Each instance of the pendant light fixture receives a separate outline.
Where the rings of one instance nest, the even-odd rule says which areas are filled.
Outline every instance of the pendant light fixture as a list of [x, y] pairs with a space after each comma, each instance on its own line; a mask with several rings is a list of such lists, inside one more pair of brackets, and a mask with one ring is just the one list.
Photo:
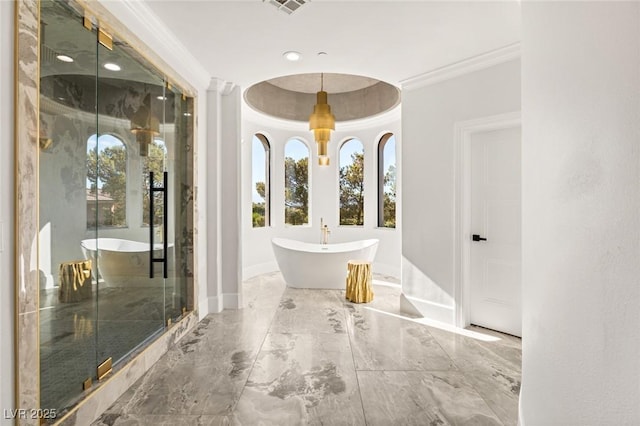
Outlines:
[[145, 97], [140, 107], [133, 115], [131, 119], [131, 132], [136, 135], [136, 139], [139, 144], [140, 150], [140, 156], [148, 156], [148, 146], [153, 141], [154, 137], [159, 135], [159, 120], [151, 111], [151, 95], [149, 92]]
[[327, 100], [327, 93], [323, 89], [323, 74], [321, 74], [321, 90], [317, 94], [317, 102], [314, 106], [313, 112], [309, 119], [309, 130], [313, 130], [314, 134], [314, 138], [318, 145], [318, 161], [320, 166], [329, 166], [329, 158], [327, 152], [327, 145], [330, 139], [331, 134], [331, 130], [335, 130], [335, 117], [331, 112], [331, 108]]

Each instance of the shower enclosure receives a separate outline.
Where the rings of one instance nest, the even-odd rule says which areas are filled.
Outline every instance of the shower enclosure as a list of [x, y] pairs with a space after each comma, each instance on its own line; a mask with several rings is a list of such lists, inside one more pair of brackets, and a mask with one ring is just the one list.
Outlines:
[[40, 407], [64, 413], [120, 365], [125, 363], [193, 308], [192, 264], [193, 260], [193, 98], [189, 96], [125, 41], [97, 26], [97, 20], [71, 1], [41, 0], [40, 5], [40, 42], [38, 192], [38, 214], [37, 269], [39, 276], [39, 315]]

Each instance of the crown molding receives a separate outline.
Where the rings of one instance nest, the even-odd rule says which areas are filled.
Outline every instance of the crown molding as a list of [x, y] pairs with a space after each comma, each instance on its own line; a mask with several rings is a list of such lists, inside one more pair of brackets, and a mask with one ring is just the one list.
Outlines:
[[207, 88], [210, 80], [210, 75], [202, 65], [178, 39], [168, 26], [153, 12], [144, 1], [119, 1], [99, 0], [103, 7], [110, 11], [117, 19], [130, 28], [136, 28], [136, 35], [174, 68], [184, 78], [190, 81], [196, 87], [200, 89]]
[[473, 72], [516, 59], [521, 57], [521, 48], [520, 41], [506, 46], [469, 58], [432, 70], [416, 76], [405, 79], [400, 82], [402, 90], [411, 90], [434, 84]]
[[224, 96], [229, 95], [233, 90], [236, 86], [236, 84], [232, 82], [222, 79], [216, 77], [212, 77], [209, 82], [208, 91], [214, 91]]

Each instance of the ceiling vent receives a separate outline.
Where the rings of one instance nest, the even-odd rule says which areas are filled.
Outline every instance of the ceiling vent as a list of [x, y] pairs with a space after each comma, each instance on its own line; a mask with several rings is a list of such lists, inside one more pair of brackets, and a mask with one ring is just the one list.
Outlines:
[[291, 14], [299, 8], [311, 0], [263, 0], [263, 2], [268, 2], [287, 14]]

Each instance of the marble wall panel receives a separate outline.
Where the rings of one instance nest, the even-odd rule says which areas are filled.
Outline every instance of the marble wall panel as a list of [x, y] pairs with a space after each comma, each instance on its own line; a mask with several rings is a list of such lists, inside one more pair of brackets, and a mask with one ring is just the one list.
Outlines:
[[[16, 367], [20, 373], [17, 378], [17, 408], [29, 410], [39, 408], [38, 310], [37, 234], [38, 228], [37, 183], [38, 116], [38, 43], [39, 13], [37, 0], [23, 0], [15, 4], [18, 21], [16, 25], [18, 65], [16, 103], [16, 188], [18, 207], [16, 214], [16, 288], [17, 306], [16, 331], [18, 335]], [[39, 423], [37, 418], [18, 419], [17, 424], [34, 425]]]

